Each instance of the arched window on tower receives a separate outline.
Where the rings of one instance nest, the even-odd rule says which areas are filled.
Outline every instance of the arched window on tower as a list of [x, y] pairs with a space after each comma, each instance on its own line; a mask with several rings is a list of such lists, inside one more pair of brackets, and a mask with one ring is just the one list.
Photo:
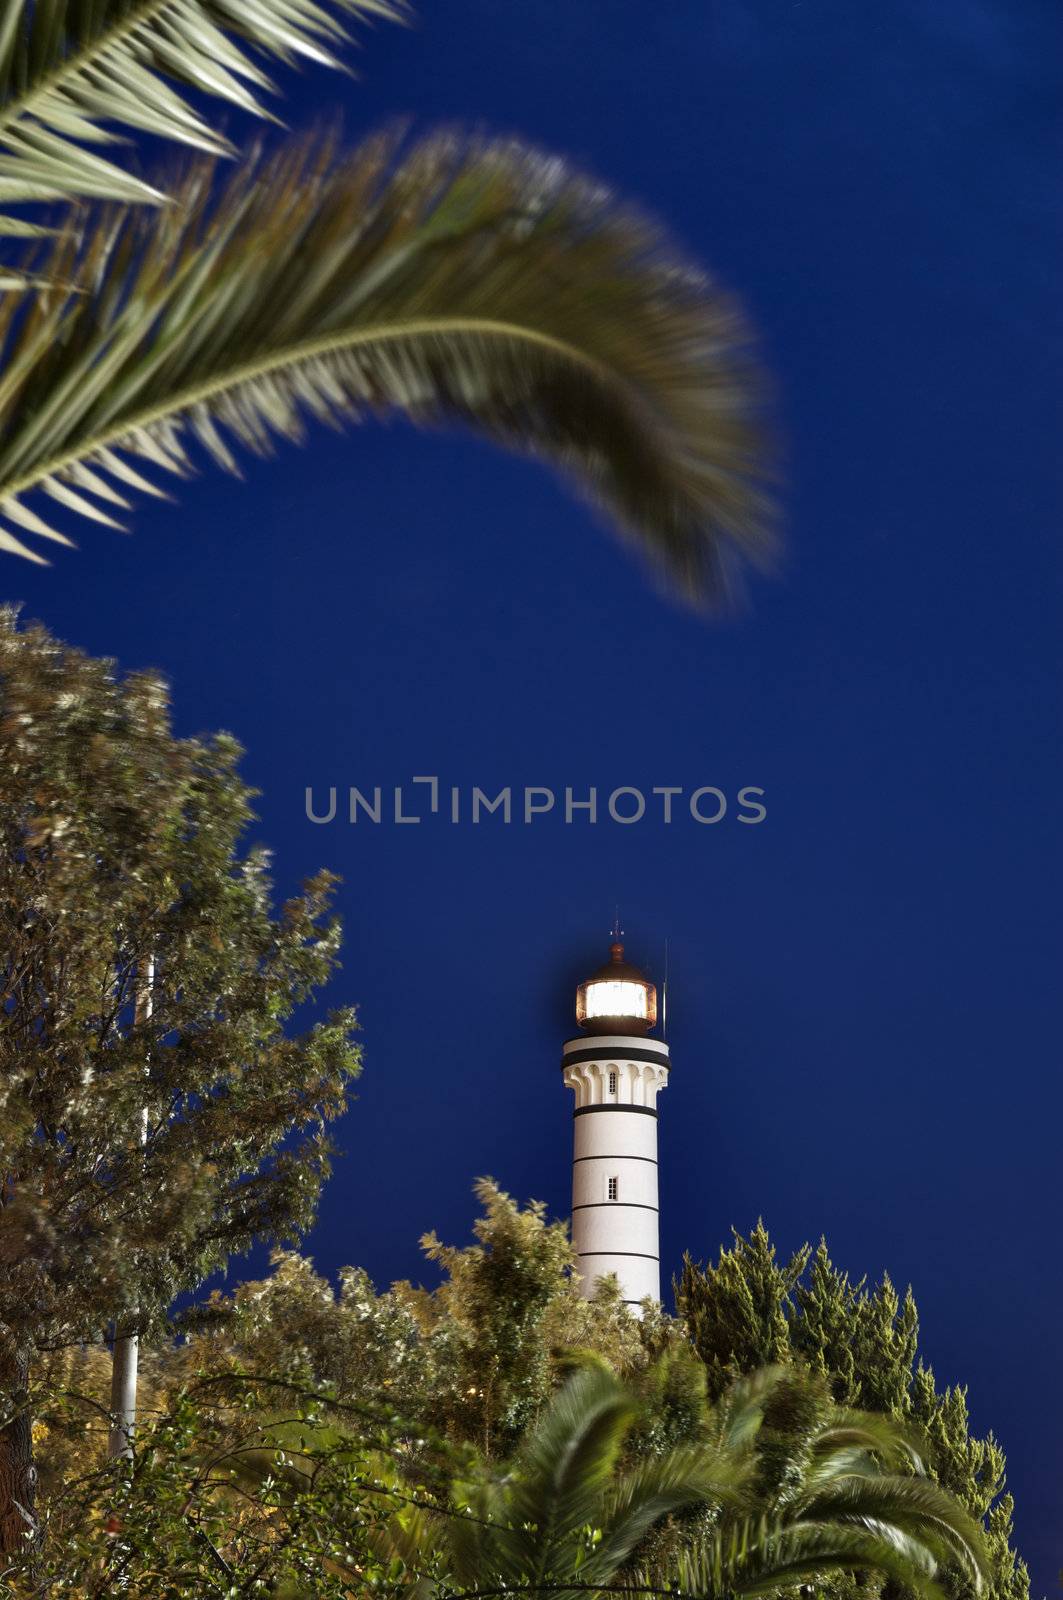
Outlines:
[[617, 1072], [614, 1070], [609, 1072], [608, 1083], [608, 1088], [610, 1095], [615, 1095], [617, 1091]]

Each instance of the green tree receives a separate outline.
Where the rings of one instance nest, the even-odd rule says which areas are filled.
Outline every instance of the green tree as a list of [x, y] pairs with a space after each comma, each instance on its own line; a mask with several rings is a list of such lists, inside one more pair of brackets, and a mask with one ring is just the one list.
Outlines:
[[[401, 1282], [378, 1294], [363, 1271], [346, 1267], [334, 1288], [298, 1253], [277, 1252], [269, 1278], [240, 1284], [228, 1297], [217, 1293], [185, 1324], [190, 1337], [180, 1346], [161, 1345], [147, 1357], [147, 1374], [155, 1390], [175, 1389], [201, 1371], [240, 1370], [310, 1376], [344, 1402], [365, 1407], [385, 1404], [425, 1424], [456, 1444], [473, 1443], [487, 1458], [508, 1454], [538, 1416], [577, 1351], [596, 1351], [627, 1377], [642, 1378], [670, 1341], [681, 1342], [680, 1329], [658, 1313], [641, 1322], [625, 1308], [615, 1287], [604, 1286], [593, 1303], [581, 1300], [573, 1275], [574, 1261], [566, 1224], [548, 1221], [541, 1203], [522, 1208], [488, 1178], [475, 1185], [482, 1212], [474, 1227], [475, 1243], [461, 1248], [442, 1244], [432, 1233], [421, 1241], [428, 1262], [441, 1270], [441, 1281], [432, 1290]], [[658, 1381], [671, 1400], [674, 1388], [662, 1376]]]
[[[918, 1313], [910, 1287], [902, 1298], [886, 1275], [877, 1286], [854, 1282], [832, 1263], [824, 1241], [814, 1252], [806, 1245], [782, 1263], [762, 1222], [747, 1238], [736, 1234], [731, 1248], [721, 1250], [717, 1263], [700, 1267], [688, 1256], [676, 1288], [677, 1309], [706, 1368], [710, 1396], [720, 1395], [728, 1382], [769, 1360], [803, 1367], [825, 1379], [837, 1404], [886, 1413], [903, 1426], [917, 1426], [926, 1442], [928, 1474], [953, 1494], [985, 1526], [991, 1600], [1028, 1600], [1029, 1573], [1011, 1546], [1013, 1502], [1006, 1490], [1005, 1455], [993, 1436], [980, 1440], [970, 1434], [965, 1389], [937, 1389], [933, 1373], [918, 1358]], [[961, 1577], [946, 1571], [941, 1580], [946, 1592], [959, 1600], [967, 1594]]]
[[[881, 1420], [836, 1408], [815, 1385], [770, 1369], [725, 1390], [698, 1442], [622, 1467], [623, 1444], [638, 1415], [638, 1402], [611, 1373], [599, 1366], [572, 1378], [503, 1468], [453, 1486], [450, 1518], [419, 1510], [404, 1517], [393, 1547], [416, 1575], [411, 1592], [485, 1599], [502, 1594], [594, 1595], [618, 1586], [625, 1592], [708, 1599], [758, 1593], [856, 1568], [896, 1579], [923, 1593], [935, 1594], [934, 1574], [948, 1562], [977, 1591], [983, 1570], [980, 1533], [953, 1498], [927, 1479], [890, 1470], [906, 1450], [902, 1437]], [[647, 1537], [669, 1517], [698, 1514], [685, 1540], [644, 1559]], [[784, 1445], [773, 1411], [791, 1414]], [[795, 1408], [804, 1415], [800, 1429], [791, 1422]]]
[[551, 1348], [558, 1331], [558, 1303], [573, 1293], [571, 1247], [566, 1224], [546, 1221], [545, 1207], [535, 1201], [522, 1210], [489, 1179], [475, 1185], [484, 1213], [474, 1226], [475, 1245], [463, 1247], [444, 1245], [431, 1232], [421, 1240], [427, 1259], [443, 1269], [443, 1281], [433, 1292], [399, 1284], [394, 1293], [413, 1313], [434, 1373], [434, 1415], [453, 1437], [474, 1441], [486, 1455], [509, 1452], [530, 1426], [553, 1386]]
[[[176, 739], [171, 730], [165, 687], [152, 675], [117, 678], [112, 665], [62, 645], [39, 626], [21, 630], [11, 611], [0, 613], [0, 1357], [5, 1407], [0, 1435], [0, 1545], [17, 1549], [33, 1526], [34, 1476], [28, 1396], [35, 1359], [56, 1347], [103, 1338], [112, 1322], [122, 1334], [157, 1330], [171, 1301], [259, 1238], [297, 1239], [310, 1221], [331, 1153], [325, 1128], [345, 1107], [347, 1085], [359, 1067], [351, 1011], [339, 1011], [297, 1037], [285, 1033], [285, 1021], [334, 971], [340, 930], [328, 907], [333, 880], [322, 873], [272, 916], [266, 851], [237, 848], [250, 817], [250, 792], [237, 775], [238, 748], [230, 738]], [[149, 962], [154, 970], [150, 1016], [136, 1001]]]
[[[402, 1455], [384, 1421], [350, 1418], [343, 1432], [323, 1422], [321, 1398], [305, 1386], [234, 1375], [224, 1382], [192, 1380], [140, 1424], [130, 1457], [85, 1463], [44, 1506], [44, 1538], [31, 1571], [0, 1573], [0, 1593], [30, 1600], [42, 1596], [103, 1597], [116, 1592], [145, 1600], [201, 1600], [205, 1596], [251, 1595], [349, 1597], [354, 1576], [362, 1593], [390, 1578], [379, 1555], [386, 1524], [406, 1502], [392, 1458]], [[60, 1431], [91, 1430], [91, 1415], [80, 1396], [53, 1401], [50, 1421]]]
[[785, 1268], [777, 1262], [775, 1249], [761, 1223], [747, 1240], [736, 1235], [734, 1249], [721, 1251], [718, 1264], [710, 1270], [697, 1268], [688, 1256], [676, 1291], [677, 1309], [706, 1368], [711, 1395], [720, 1396], [730, 1381], [758, 1367], [788, 1361], [791, 1351], [790, 1324], [786, 1312], [794, 1289], [807, 1263], [808, 1250], [799, 1251]]
[[822, 1380], [770, 1368], [732, 1385], [705, 1415], [697, 1439], [633, 1460], [627, 1443], [643, 1421], [644, 1401], [599, 1362], [584, 1367], [559, 1390], [513, 1453], [500, 1463], [410, 1432], [411, 1424], [381, 1408], [352, 1408], [294, 1375], [278, 1381], [236, 1372], [193, 1380], [138, 1433], [133, 1454], [81, 1474], [48, 1506], [49, 1540], [29, 1586], [22, 1593], [188, 1597], [267, 1592], [291, 1597], [329, 1597], [380, 1590], [423, 1597], [627, 1593], [695, 1600], [767, 1592], [861, 1568], [936, 1596], [935, 1573], [947, 1561], [977, 1592], [984, 1569], [980, 1531], [946, 1492], [922, 1476], [893, 1470], [911, 1455], [906, 1439], [885, 1420], [836, 1406]]
[[[759, 1391], [756, 1478], [765, 1494], [781, 1495], [794, 1480], [794, 1461], [811, 1462], [836, 1410], [864, 1411], [910, 1390], [911, 1404], [892, 1413], [923, 1451], [931, 1478], [960, 1498], [974, 1516], [986, 1519], [991, 1592], [1022, 1600], [1026, 1572], [1010, 1550], [1010, 1500], [998, 1494], [1004, 1462], [995, 1444], [970, 1438], [962, 1393], [936, 1394], [932, 1376], [914, 1364], [917, 1328], [911, 1298], [900, 1301], [890, 1286], [872, 1292], [837, 1273], [823, 1249], [780, 1264], [763, 1227], [722, 1255], [720, 1273], [687, 1267], [688, 1325], [657, 1310], [635, 1318], [608, 1282], [589, 1303], [579, 1296], [566, 1232], [536, 1205], [523, 1209], [487, 1179], [476, 1187], [483, 1209], [473, 1244], [457, 1250], [428, 1235], [423, 1244], [443, 1276], [435, 1290], [399, 1284], [378, 1295], [363, 1272], [345, 1268], [334, 1288], [296, 1253], [278, 1253], [271, 1276], [198, 1306], [185, 1343], [160, 1343], [146, 1355], [145, 1375], [152, 1406], [163, 1410], [204, 1376], [217, 1381], [258, 1373], [275, 1385], [314, 1386], [330, 1425], [343, 1427], [347, 1413], [388, 1412], [405, 1442], [402, 1471], [415, 1493], [436, 1493], [442, 1440], [450, 1450], [474, 1447], [484, 1462], [505, 1463], [539, 1422], [566, 1376], [598, 1359], [620, 1374], [635, 1408], [625, 1432], [621, 1464], [626, 1471], [712, 1440], [722, 1399], [741, 1373], [743, 1350], [758, 1361], [765, 1348], [774, 1351], [779, 1379]], [[696, 1548], [703, 1515], [692, 1510], [669, 1519], [646, 1536], [639, 1559], [670, 1571]], [[42, 1454], [54, 1465], [47, 1502], [61, 1489], [76, 1451], [85, 1467], [85, 1429], [72, 1437], [58, 1407], [50, 1408]], [[43, 1389], [87, 1389], [99, 1408], [107, 1401], [102, 1378], [87, 1371], [85, 1357], [66, 1357], [41, 1379]], [[863, 1572], [817, 1581], [816, 1590], [842, 1600], [905, 1592], [898, 1582]], [[947, 1595], [969, 1598], [966, 1579], [951, 1567], [939, 1579]], [[851, 1366], [839, 1359], [850, 1348], [858, 1353]]]
[[[569, 478], [691, 598], [721, 600], [747, 561], [763, 563], [770, 549], [764, 449], [747, 330], [732, 301], [681, 258], [657, 226], [560, 162], [519, 145], [431, 134], [410, 146], [390, 132], [345, 151], [333, 139], [301, 140], [219, 179], [216, 160], [230, 151], [196, 107], [198, 94], [214, 94], [254, 114], [262, 53], [330, 60], [342, 31], [327, 5], [261, 0], [249, 11], [214, 0], [97, 0], [91, 7], [68, 0], [13, 0], [0, 31], [0, 203], [88, 196], [87, 211], [60, 212], [0, 293], [0, 548], [42, 560], [24, 536], [67, 540], [26, 497], [41, 490], [66, 513], [113, 525], [135, 493], [159, 492], [157, 480], [187, 474], [200, 451], [232, 470], [236, 445], [262, 454], [277, 438], [301, 439], [308, 419], [337, 423], [396, 411], [419, 424], [456, 424], [547, 461]], [[148, 184], [96, 150], [115, 124], [207, 149], [175, 181]], [[336, 14], [398, 16], [390, 0], [336, 0]], [[10, 217], [7, 232], [39, 226]]]

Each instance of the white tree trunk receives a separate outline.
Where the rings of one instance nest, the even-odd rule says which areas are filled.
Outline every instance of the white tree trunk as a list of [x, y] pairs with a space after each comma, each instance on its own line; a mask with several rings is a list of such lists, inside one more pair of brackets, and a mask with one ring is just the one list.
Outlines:
[[[113, 1345], [110, 1408], [112, 1420], [109, 1436], [108, 1454], [112, 1457], [132, 1455], [132, 1440], [136, 1419], [139, 1352], [139, 1339], [135, 1329], [120, 1334], [116, 1328]], [[154, 959], [148, 959], [139, 985], [134, 1019], [138, 1025], [148, 1021], [152, 1012], [152, 990], [154, 978]], [[148, 1114], [146, 1108], [140, 1113], [140, 1143], [146, 1145], [148, 1133]]]
[[111, 1457], [132, 1455], [132, 1436], [136, 1418], [139, 1343], [136, 1332], [115, 1337], [113, 1346], [110, 1409], [112, 1416], [108, 1452]]

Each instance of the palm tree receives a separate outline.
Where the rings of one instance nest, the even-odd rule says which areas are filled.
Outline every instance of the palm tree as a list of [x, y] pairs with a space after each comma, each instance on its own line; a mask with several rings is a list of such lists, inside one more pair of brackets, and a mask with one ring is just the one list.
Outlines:
[[[0, 205], [81, 197], [0, 281], [0, 549], [41, 561], [37, 538], [69, 543], [41, 496], [65, 513], [115, 526], [136, 495], [191, 471], [199, 450], [232, 471], [238, 445], [262, 454], [279, 438], [300, 439], [309, 418], [334, 424], [397, 411], [419, 424], [463, 425], [558, 468], [692, 600], [724, 600], [746, 562], [765, 563], [772, 546], [759, 403], [746, 326], [732, 302], [677, 254], [659, 228], [562, 162], [520, 146], [432, 133], [411, 144], [391, 130], [346, 151], [333, 137], [304, 138], [221, 176], [217, 164], [231, 152], [190, 99], [188, 89], [259, 113], [263, 54], [330, 61], [342, 26], [310, 0], [10, 0], [0, 24]], [[152, 184], [95, 150], [117, 124], [201, 148], [171, 184]], [[336, 0], [334, 10], [356, 18], [400, 16], [396, 0]], [[32, 236], [41, 225], [20, 216], [0, 220], [0, 231]]]
[[[638, 1413], [637, 1403], [609, 1371], [594, 1367], [571, 1379], [509, 1464], [456, 1487], [444, 1513], [422, 1510], [403, 1513], [392, 1526], [390, 1551], [411, 1571], [410, 1594], [428, 1600], [443, 1595], [479, 1600], [520, 1593], [568, 1600], [611, 1593], [713, 1600], [757, 1594], [855, 1569], [893, 1578], [924, 1597], [938, 1594], [934, 1575], [943, 1564], [957, 1567], [977, 1592], [986, 1573], [980, 1531], [951, 1497], [918, 1472], [918, 1458], [893, 1425], [883, 1419], [838, 1410], [793, 1375], [770, 1369], [737, 1383], [714, 1410], [703, 1440], [622, 1468], [623, 1446]], [[668, 1519], [679, 1519], [676, 1538], [648, 1539]], [[781, 1428], [779, 1411], [795, 1410], [798, 1415]]]

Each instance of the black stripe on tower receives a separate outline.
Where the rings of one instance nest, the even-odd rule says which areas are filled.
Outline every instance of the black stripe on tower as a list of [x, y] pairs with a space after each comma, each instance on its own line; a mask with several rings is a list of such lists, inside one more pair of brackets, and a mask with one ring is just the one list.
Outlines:
[[561, 1066], [562, 1070], [567, 1066], [589, 1061], [606, 1062], [613, 1060], [618, 1061], [647, 1061], [670, 1068], [671, 1064], [669, 1054], [641, 1045], [639, 1046], [626, 1046], [621, 1050], [612, 1050], [601, 1047], [586, 1047], [563, 1055]]
[[636, 1160], [659, 1166], [657, 1159], [641, 1155], [623, 1154], [606, 1154], [582, 1155], [573, 1157], [573, 1164], [580, 1161], [601, 1160], [609, 1161], [622, 1160]]
[[642, 1114], [658, 1119], [658, 1112], [653, 1108], [624, 1104], [613, 1105], [599, 1104], [575, 1108], [573, 1115], [577, 1117], [588, 1114], [601, 1112], [627, 1114]]
[[580, 1259], [592, 1256], [599, 1257], [627, 1257], [651, 1260], [659, 1263], [659, 1256], [638, 1252], [611, 1250], [576, 1252]]

